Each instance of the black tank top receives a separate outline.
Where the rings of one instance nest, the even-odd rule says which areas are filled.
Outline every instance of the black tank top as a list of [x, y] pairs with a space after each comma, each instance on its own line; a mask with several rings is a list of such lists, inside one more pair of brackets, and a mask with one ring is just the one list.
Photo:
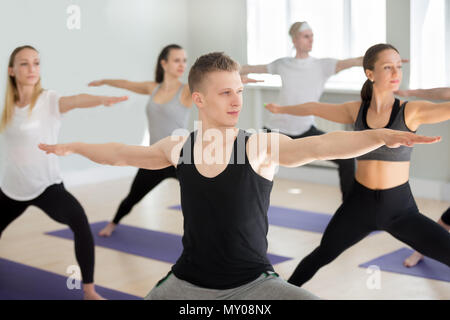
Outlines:
[[213, 178], [206, 178], [198, 172], [194, 163], [193, 150], [196, 132], [192, 132], [183, 147], [176, 171], [180, 183], [181, 195], [181, 203], [184, 220], [183, 250], [182, 254], [172, 269], [175, 275], [181, 279], [202, 287], [217, 289], [228, 289], [242, 285], [254, 280], [265, 271], [273, 271], [273, 267], [267, 257], [267, 244], [268, 221], [267, 215], [273, 183], [257, 174], [250, 165], [246, 153], [246, 145], [250, 134], [242, 130], [238, 131], [228, 166], [219, 175]]
[[[357, 160], [369, 160], [392, 161], [410, 161], [411, 155], [413, 148], [411, 147], [401, 146], [397, 148], [390, 148], [383, 146], [359, 157], [357, 157]], [[406, 125], [404, 112], [407, 101], [400, 105], [400, 100], [396, 99], [392, 108], [389, 122], [385, 128], [402, 131], [413, 132]], [[360, 107], [354, 126], [355, 131], [371, 129], [367, 123], [367, 113], [370, 105], [370, 101], [363, 101]]]

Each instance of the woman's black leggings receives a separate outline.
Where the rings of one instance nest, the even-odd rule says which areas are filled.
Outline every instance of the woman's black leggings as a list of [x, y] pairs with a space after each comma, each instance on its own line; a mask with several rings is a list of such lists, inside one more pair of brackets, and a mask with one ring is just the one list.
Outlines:
[[[349, 193], [352, 187], [355, 175], [355, 159], [340, 159], [330, 160], [338, 165], [338, 171], [340, 182], [340, 187], [342, 195], [342, 199], [345, 199]], [[303, 134], [295, 136], [288, 135], [290, 138], [295, 139], [308, 137], [313, 136], [322, 135], [326, 133], [318, 129], [314, 126], [311, 126], [311, 128]], [[271, 130], [266, 127], [264, 129], [270, 132]]]
[[450, 266], [450, 234], [441, 226], [419, 212], [408, 183], [390, 189], [380, 190], [371, 190], [362, 185], [355, 180], [352, 191], [334, 215], [327, 227], [321, 240], [320, 246], [302, 260], [287, 282], [300, 286], [312, 278], [318, 270], [338, 257], [341, 253], [361, 240], [374, 230], [383, 230], [425, 255]]
[[17, 218], [30, 206], [36, 206], [45, 212], [49, 217], [58, 222], [69, 226], [74, 234], [75, 255], [81, 270], [83, 283], [88, 284], [93, 283], [94, 263], [95, 263], [94, 250], [94, 242], [90, 227], [85, 213], [79, 202], [67, 191], [62, 183], [49, 186], [42, 194], [33, 200], [23, 201], [14, 200], [8, 197], [0, 190], [0, 206], [1, 210], [0, 219], [0, 236], [7, 226]]
[[450, 207], [442, 214], [441, 219], [446, 225], [450, 226]]
[[121, 203], [117, 211], [113, 220], [113, 223], [118, 224], [123, 217], [128, 214], [137, 203], [148, 193], [155, 187], [164, 180], [168, 178], [177, 178], [176, 175], [175, 167], [171, 166], [166, 168], [158, 170], [153, 170], [139, 169], [135, 177], [128, 195]]

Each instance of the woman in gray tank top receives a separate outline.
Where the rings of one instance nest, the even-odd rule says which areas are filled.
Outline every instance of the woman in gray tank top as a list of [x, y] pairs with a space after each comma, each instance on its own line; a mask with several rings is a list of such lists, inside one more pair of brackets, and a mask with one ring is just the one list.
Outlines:
[[[192, 104], [191, 96], [188, 84], [184, 84], [179, 80], [183, 75], [186, 68], [186, 54], [182, 47], [173, 44], [165, 47], [161, 52], [158, 58], [155, 75], [155, 81], [138, 82], [134, 82], [126, 80], [113, 80], [109, 79], [94, 81], [89, 84], [89, 86], [96, 86], [107, 85], [132, 91], [141, 94], [146, 94], [150, 96], [146, 109], [150, 139], [150, 145], [163, 138], [173, 134], [174, 130], [181, 128], [187, 128]], [[128, 214], [137, 203], [148, 193], [161, 182], [168, 178], [176, 178], [174, 166], [158, 170], [153, 170], [139, 169], [128, 194], [121, 203], [112, 221], [103, 229], [99, 233], [100, 236], [110, 236], [123, 217]]]
[[[301, 261], [288, 282], [301, 286], [310, 279], [323, 266], [331, 262], [347, 249], [375, 230], [384, 230], [399, 240], [407, 244], [423, 254], [450, 266], [450, 234], [438, 224], [420, 213], [411, 192], [409, 185], [409, 175], [411, 148], [403, 147], [396, 149], [381, 147], [358, 158], [354, 186], [327, 226], [319, 247]], [[393, 46], [386, 44], [378, 44], [368, 49], [364, 57], [363, 66], [367, 79], [361, 91], [362, 101], [350, 102], [341, 104], [311, 103], [282, 107], [272, 104], [265, 106], [272, 112], [303, 116], [308, 115], [315, 115], [331, 121], [342, 123], [354, 124], [356, 130], [368, 130], [378, 128], [385, 128], [414, 132], [423, 124], [431, 124], [450, 120], [450, 102], [438, 103], [422, 101], [401, 102], [393, 95], [399, 88], [402, 77], [402, 61], [398, 52]]]

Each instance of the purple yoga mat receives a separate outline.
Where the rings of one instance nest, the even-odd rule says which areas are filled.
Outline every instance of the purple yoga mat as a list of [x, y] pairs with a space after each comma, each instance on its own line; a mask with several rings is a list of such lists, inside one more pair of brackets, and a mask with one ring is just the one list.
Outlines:
[[[270, 206], [268, 212], [268, 220], [270, 225], [272, 225], [319, 233], [323, 233], [331, 219], [333, 215], [313, 212], [303, 210], [293, 209], [275, 206]], [[179, 205], [169, 207], [169, 209], [176, 210], [181, 210], [181, 206]], [[379, 231], [369, 234], [372, 235], [378, 233]]]
[[[182, 243], [181, 236], [173, 234], [157, 231], [119, 224], [111, 236], [106, 238], [98, 236], [98, 232], [108, 224], [107, 220], [90, 224], [96, 246], [104, 247], [123, 252], [174, 264], [182, 253]], [[61, 230], [45, 233], [49, 235], [73, 240], [73, 232], [69, 229], [63, 229]], [[268, 254], [269, 261], [274, 265], [292, 259], [290, 258], [272, 254]]]
[[[82, 289], [75, 289], [71, 290], [67, 288], [67, 277], [11, 261], [6, 259], [0, 258], [0, 300], [79, 300], [83, 299], [83, 294]], [[141, 300], [142, 298], [103, 287], [96, 285], [96, 291], [106, 299], [115, 300]]]
[[403, 266], [403, 261], [413, 253], [413, 250], [407, 248], [403, 248], [393, 252], [382, 256], [360, 265], [359, 267], [367, 268], [373, 265], [378, 266], [381, 270], [396, 273], [404, 274], [419, 277], [450, 282], [450, 267], [433, 259], [426, 257], [415, 266], [410, 268]]

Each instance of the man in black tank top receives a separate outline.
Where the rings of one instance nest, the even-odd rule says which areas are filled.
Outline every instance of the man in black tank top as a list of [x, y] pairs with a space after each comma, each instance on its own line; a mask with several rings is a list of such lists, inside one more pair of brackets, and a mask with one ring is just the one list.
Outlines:
[[123, 145], [114, 143], [97, 145], [74, 143], [59, 145], [40, 145], [41, 150], [59, 155], [77, 153], [99, 163], [113, 165], [125, 165], [154, 170], [175, 165], [181, 189], [181, 201], [184, 220], [183, 253], [167, 275], [147, 295], [146, 299], [317, 299], [314, 295], [281, 279], [275, 272], [267, 257], [268, 208], [275, 170], [278, 165], [293, 167], [302, 165], [318, 159], [354, 158], [385, 145], [389, 147], [419, 143], [432, 143], [440, 139], [420, 136], [411, 133], [382, 129], [354, 132], [335, 132], [322, 135], [298, 139], [292, 139], [276, 132], [251, 134], [236, 128], [242, 105], [243, 86], [239, 74], [239, 65], [223, 53], [212, 53], [200, 57], [191, 69], [189, 76], [189, 84], [194, 102], [199, 110], [200, 127], [195, 131], [184, 136], [170, 136], [148, 147]]

